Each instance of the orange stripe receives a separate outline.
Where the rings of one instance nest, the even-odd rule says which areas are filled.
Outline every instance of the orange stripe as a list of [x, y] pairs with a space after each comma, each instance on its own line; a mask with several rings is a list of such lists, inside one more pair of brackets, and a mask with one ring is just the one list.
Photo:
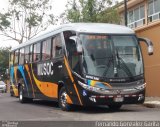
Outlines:
[[32, 87], [33, 96], [35, 99], [34, 87], [33, 88], [33, 83], [31, 79], [31, 76], [29, 72], [29, 68], [28, 65], [25, 65], [25, 67], [29, 76]]
[[70, 78], [72, 82], [74, 85], [74, 87], [76, 91], [80, 104], [82, 105], [82, 101], [81, 101], [79, 93], [77, 88], [74, 82], [74, 80], [71, 72], [67, 61], [65, 57], [64, 58], [65, 64]]
[[17, 84], [17, 71], [18, 67], [14, 67], [14, 73], [16, 82]]
[[[15, 96], [18, 96], [18, 89], [14, 86], [16, 85], [12, 83], [12, 85], [11, 85]], [[16, 83], [18, 83], [17, 75], [17, 71], [18, 67], [16, 67], [18, 66], [14, 67], [14, 74]]]
[[18, 94], [18, 90], [13, 83], [11, 86], [13, 90], [14, 94], [14, 96], [16, 96], [17, 98]]
[[101, 82], [106, 85], [110, 88], [111, 88], [113, 87], [109, 84], [104, 82]]
[[69, 104], [73, 104], [73, 103], [70, 97], [67, 95], [67, 103]]
[[34, 80], [36, 84], [39, 89], [45, 96], [53, 98], [58, 98], [58, 85], [54, 83], [46, 82], [39, 81], [35, 76], [33, 70], [32, 66], [31, 64], [31, 68]]

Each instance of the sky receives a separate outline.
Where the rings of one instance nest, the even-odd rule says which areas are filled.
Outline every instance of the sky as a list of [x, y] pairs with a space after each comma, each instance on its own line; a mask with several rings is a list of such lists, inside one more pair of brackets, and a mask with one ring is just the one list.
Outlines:
[[[53, 5], [52, 10], [53, 14], [58, 16], [59, 14], [63, 13], [65, 9], [65, 5], [67, 4], [67, 0], [53, 0]], [[6, 38], [2, 36], [0, 36], [0, 47], [7, 47], [11, 46], [12, 47], [18, 46], [18, 43], [14, 41], [9, 40]], [[0, 9], [1, 12], [4, 11], [3, 8], [7, 8], [8, 4], [8, 0], [1, 0]]]
[[[53, 0], [53, 5], [52, 10], [53, 14], [58, 16], [59, 15], [64, 12], [65, 8], [66, 3], [67, 5], [67, 0]], [[7, 47], [11, 46], [12, 47], [18, 46], [18, 43], [14, 41], [8, 40], [7, 38], [0, 36], [0, 47]], [[1, 0], [0, 9], [1, 13], [3, 10], [3, 8], [7, 8], [8, 4], [8, 0]], [[121, 1], [123, 0], [118, 0]]]

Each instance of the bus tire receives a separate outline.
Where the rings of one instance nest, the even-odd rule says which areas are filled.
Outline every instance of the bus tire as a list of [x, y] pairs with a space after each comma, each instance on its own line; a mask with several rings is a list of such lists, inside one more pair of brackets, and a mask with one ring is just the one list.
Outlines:
[[71, 111], [72, 109], [72, 105], [68, 104], [67, 101], [67, 95], [65, 87], [62, 87], [60, 90], [58, 100], [59, 107], [64, 111]]
[[122, 104], [110, 104], [112, 105], [108, 105], [109, 109], [113, 111], [115, 111], [119, 110], [122, 106]]
[[19, 99], [20, 103], [25, 103], [26, 102], [26, 98], [24, 96], [24, 91], [22, 86], [19, 86], [18, 93], [19, 91]]

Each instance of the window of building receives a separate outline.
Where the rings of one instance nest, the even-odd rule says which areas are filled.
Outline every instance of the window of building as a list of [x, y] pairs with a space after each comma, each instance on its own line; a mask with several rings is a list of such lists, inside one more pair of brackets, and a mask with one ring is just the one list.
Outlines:
[[129, 23], [132, 23], [134, 21], [133, 10], [131, 11], [129, 11], [128, 15], [129, 13], [128, 18]]
[[51, 39], [49, 39], [42, 42], [42, 60], [46, 60], [50, 59], [51, 49]]
[[62, 36], [58, 35], [52, 38], [52, 58], [56, 57], [60, 57], [62, 54], [62, 44], [61, 37]]
[[20, 48], [19, 60], [19, 64], [23, 65], [24, 63], [24, 55], [25, 57], [24, 52], [24, 48], [22, 48], [21, 50]]
[[141, 5], [137, 7], [136, 8], [129, 11], [128, 14], [128, 26], [132, 28], [138, 27], [144, 25], [145, 23], [145, 14], [144, 5]]
[[140, 19], [139, 7], [138, 9], [137, 7], [134, 11], [134, 20], [136, 21]]
[[153, 0], [149, 0], [148, 5], [148, 14], [151, 15], [154, 13], [153, 8]]
[[154, 9], [155, 13], [160, 12], [160, 0], [154, 0], [154, 7], [155, 11]]
[[15, 56], [14, 65], [17, 65], [18, 64], [19, 56], [19, 50], [17, 50], [14, 52]]
[[141, 6], [140, 7], [140, 19], [146, 18], [145, 17], [145, 9], [143, 5]]
[[41, 43], [37, 43], [35, 44], [34, 45], [33, 58], [34, 63], [35, 62], [40, 61], [40, 60], [41, 56], [40, 58], [41, 54], [40, 55], [41, 47]]
[[148, 16], [149, 22], [153, 22], [152, 21], [160, 19], [160, 0], [148, 0]]
[[25, 61], [24, 59], [25, 63], [29, 63], [29, 51], [30, 47], [28, 46], [26, 47], [25, 48]]

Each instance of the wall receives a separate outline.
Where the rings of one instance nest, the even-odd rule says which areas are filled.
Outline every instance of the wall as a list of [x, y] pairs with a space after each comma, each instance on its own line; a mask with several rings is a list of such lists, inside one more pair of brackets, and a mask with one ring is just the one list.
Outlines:
[[136, 31], [137, 35], [140, 37], [144, 37], [148, 38], [153, 41], [154, 47], [154, 54], [151, 56], [150, 57], [147, 53], [147, 48], [145, 44], [141, 44], [143, 54], [145, 70], [145, 76], [147, 85], [146, 92], [146, 96], [160, 96], [160, 23], [153, 25], [149, 27], [149, 26], [143, 29], [137, 30]]

